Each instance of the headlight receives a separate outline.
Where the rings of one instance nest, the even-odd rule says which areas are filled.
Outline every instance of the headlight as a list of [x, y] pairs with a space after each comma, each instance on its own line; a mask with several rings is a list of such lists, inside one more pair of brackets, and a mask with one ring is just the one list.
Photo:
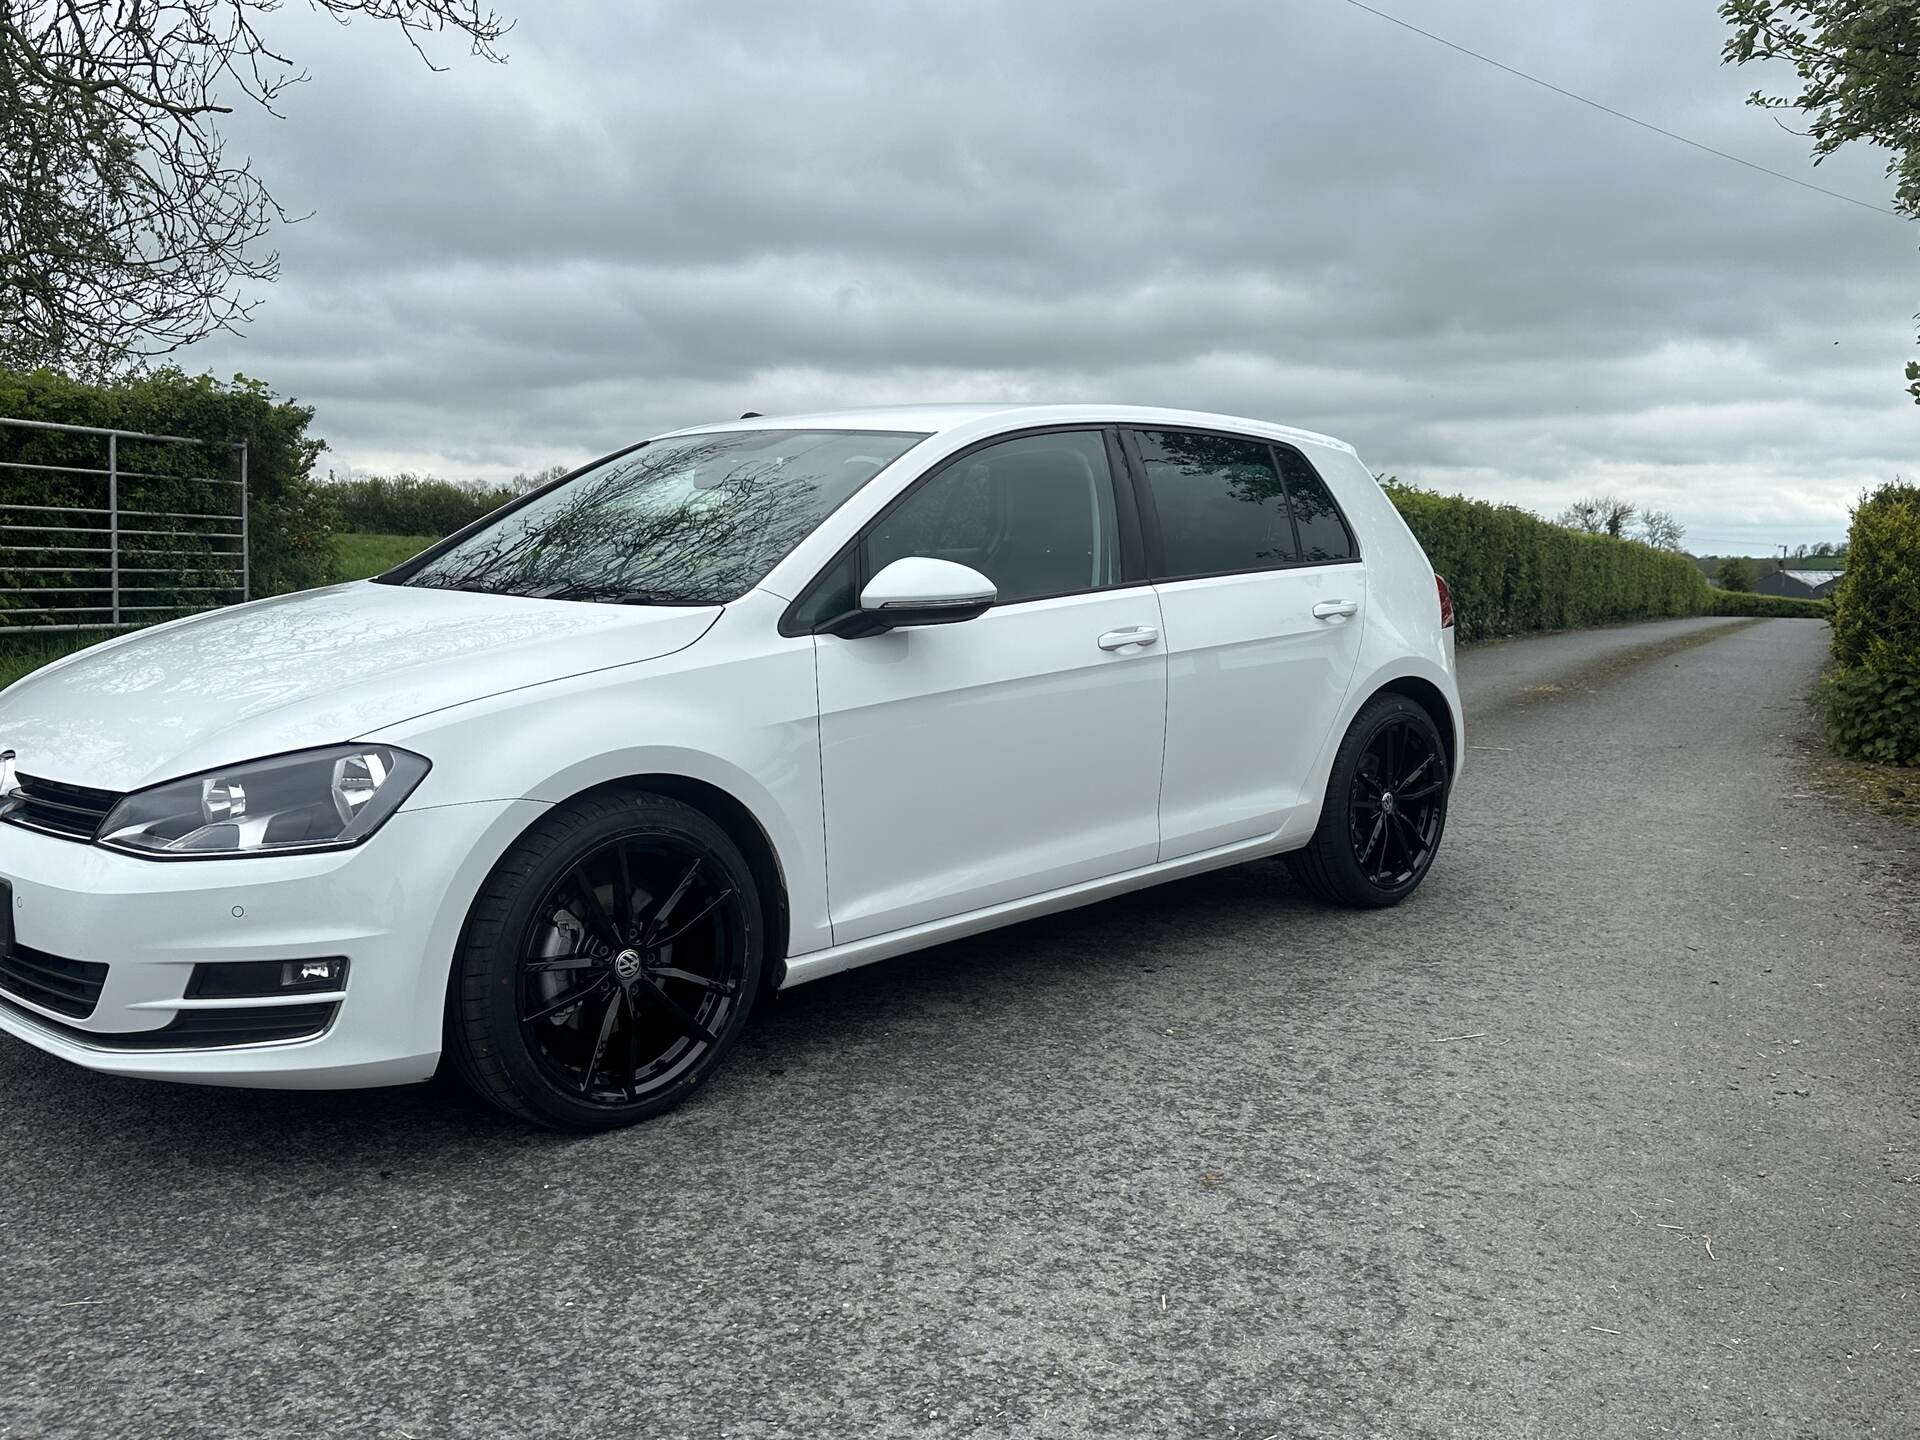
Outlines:
[[172, 858], [207, 858], [349, 847], [367, 838], [399, 807], [430, 769], [425, 759], [390, 746], [347, 744], [255, 761], [173, 781], [126, 796], [111, 810], [99, 833], [99, 843], [142, 855]]

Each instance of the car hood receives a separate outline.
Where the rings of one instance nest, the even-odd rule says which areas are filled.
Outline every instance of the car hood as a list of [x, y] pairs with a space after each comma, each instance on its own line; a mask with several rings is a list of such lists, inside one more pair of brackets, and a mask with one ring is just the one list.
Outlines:
[[14, 750], [18, 770], [40, 777], [120, 792], [232, 762], [355, 738], [421, 714], [526, 686], [667, 655], [696, 641], [721, 613], [721, 607], [629, 607], [356, 582], [198, 615], [109, 641], [31, 674], [0, 694], [0, 749]]

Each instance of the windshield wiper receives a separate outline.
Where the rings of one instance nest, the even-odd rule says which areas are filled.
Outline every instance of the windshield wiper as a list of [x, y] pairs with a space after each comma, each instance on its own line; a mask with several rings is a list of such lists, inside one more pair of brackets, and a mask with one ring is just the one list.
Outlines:
[[631, 605], [669, 604], [674, 605], [690, 603], [667, 591], [638, 588], [622, 588], [585, 582], [571, 582], [525, 593], [531, 598], [574, 600]]

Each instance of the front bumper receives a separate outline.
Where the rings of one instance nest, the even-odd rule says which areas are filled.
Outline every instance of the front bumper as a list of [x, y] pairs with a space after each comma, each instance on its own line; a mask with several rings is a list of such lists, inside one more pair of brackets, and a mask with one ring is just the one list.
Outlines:
[[[113, 1075], [213, 1084], [281, 1088], [344, 1088], [404, 1083], [428, 1078], [439, 1062], [447, 969], [473, 896], [500, 853], [546, 806], [517, 799], [399, 811], [370, 841], [351, 850], [298, 855], [173, 862], [147, 860], [0, 823], [0, 877], [12, 882], [16, 942], [49, 955], [108, 965], [97, 1003], [84, 1018], [46, 1007], [0, 984], [0, 1029], [63, 1059]], [[227, 961], [303, 960], [347, 956], [347, 977], [325, 1029], [304, 1039], [170, 1049], [153, 1034], [184, 1013], [236, 1003], [186, 998], [193, 967]]]

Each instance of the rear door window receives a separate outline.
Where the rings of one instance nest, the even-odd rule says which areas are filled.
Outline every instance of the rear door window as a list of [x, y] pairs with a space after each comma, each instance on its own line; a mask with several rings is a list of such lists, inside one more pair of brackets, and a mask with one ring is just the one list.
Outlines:
[[1164, 576], [1171, 579], [1279, 567], [1299, 559], [1285, 491], [1269, 445], [1251, 440], [1200, 433], [1156, 431], [1138, 433], [1137, 440], [1162, 539]]

